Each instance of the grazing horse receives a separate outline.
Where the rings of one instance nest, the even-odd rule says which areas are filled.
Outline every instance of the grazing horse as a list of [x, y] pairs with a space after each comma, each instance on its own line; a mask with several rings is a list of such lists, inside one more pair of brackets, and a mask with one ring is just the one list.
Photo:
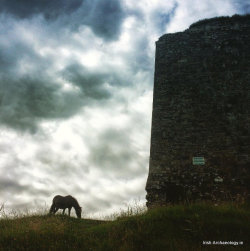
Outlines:
[[82, 218], [81, 217], [82, 208], [79, 205], [76, 199], [73, 197], [69, 195], [64, 197], [64, 196], [57, 195], [53, 198], [53, 202], [50, 209], [50, 213], [51, 213], [55, 214], [59, 209], [63, 209], [63, 214], [65, 213], [65, 209], [68, 208], [68, 214], [70, 217], [70, 213], [73, 206], [74, 207], [76, 214], [78, 218]]

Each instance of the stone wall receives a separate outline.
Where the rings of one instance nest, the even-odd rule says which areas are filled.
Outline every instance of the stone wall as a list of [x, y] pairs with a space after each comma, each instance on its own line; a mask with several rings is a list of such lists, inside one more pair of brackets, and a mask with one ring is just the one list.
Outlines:
[[[175, 203], [185, 201], [207, 200], [212, 201], [220, 201], [246, 199], [250, 194], [250, 15], [210, 19], [191, 25], [189, 29], [183, 32], [163, 35], [156, 43], [155, 74], [152, 123], [150, 161], [149, 174], [146, 186], [148, 207], [160, 204]], [[202, 157], [200, 164], [194, 161], [193, 157]]]

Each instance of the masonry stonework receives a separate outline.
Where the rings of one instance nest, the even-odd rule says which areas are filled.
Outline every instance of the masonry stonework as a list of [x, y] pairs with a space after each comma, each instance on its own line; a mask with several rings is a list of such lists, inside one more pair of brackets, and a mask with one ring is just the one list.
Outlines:
[[200, 21], [192, 25], [184, 32], [163, 35], [156, 43], [155, 73], [150, 156], [149, 174], [146, 186], [147, 196], [147, 206], [162, 205], [187, 201], [207, 200], [216, 202], [249, 198], [250, 194], [250, 15], [243, 16], [223, 17]]

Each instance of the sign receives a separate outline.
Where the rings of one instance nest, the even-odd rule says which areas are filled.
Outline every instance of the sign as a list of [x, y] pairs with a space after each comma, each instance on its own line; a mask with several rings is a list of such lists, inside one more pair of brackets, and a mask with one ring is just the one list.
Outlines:
[[193, 165], [204, 165], [205, 164], [205, 160], [204, 157], [193, 157], [192, 161], [193, 159]]

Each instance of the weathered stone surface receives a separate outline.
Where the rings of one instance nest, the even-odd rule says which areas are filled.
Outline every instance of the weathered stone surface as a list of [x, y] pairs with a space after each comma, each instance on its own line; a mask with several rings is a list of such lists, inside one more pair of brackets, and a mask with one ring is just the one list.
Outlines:
[[[197, 23], [184, 32], [163, 35], [156, 43], [155, 75], [153, 105], [150, 162], [149, 174], [146, 187], [147, 193], [147, 203], [148, 207], [160, 204], [173, 203], [184, 201], [203, 200], [221, 201], [230, 200], [238, 200], [239, 197], [246, 198], [250, 196], [250, 15], [237, 17], [212, 19]], [[204, 157], [205, 165], [193, 165], [192, 161], [193, 157]]]

